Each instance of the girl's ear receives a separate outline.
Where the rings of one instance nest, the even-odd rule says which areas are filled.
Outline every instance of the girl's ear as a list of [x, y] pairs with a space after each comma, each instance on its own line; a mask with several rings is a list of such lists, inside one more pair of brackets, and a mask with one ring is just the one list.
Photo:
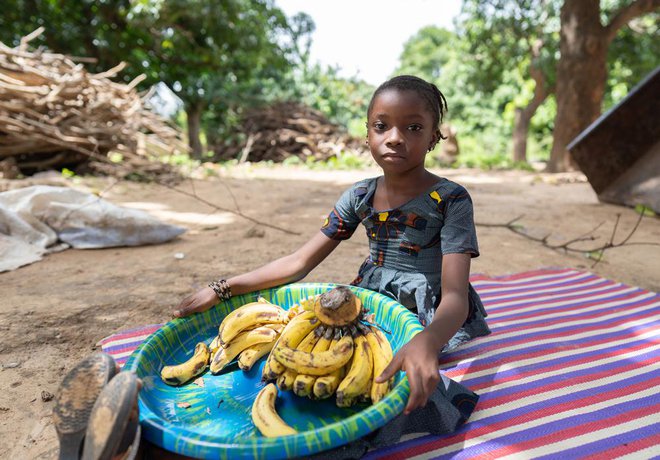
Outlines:
[[437, 130], [433, 133], [432, 139], [429, 146], [428, 152], [432, 151], [435, 147], [441, 138], [442, 138], [441, 133], [439, 129], [435, 129]]

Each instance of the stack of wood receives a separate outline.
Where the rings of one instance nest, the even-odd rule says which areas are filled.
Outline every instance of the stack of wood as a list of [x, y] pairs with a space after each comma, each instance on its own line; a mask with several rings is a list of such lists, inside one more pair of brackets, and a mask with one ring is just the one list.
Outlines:
[[279, 102], [272, 105], [248, 110], [243, 117], [242, 129], [246, 142], [232, 144], [228, 146], [215, 147], [216, 159], [224, 160], [237, 159], [241, 162], [249, 161], [256, 162], [268, 160], [280, 162], [291, 156], [296, 156], [305, 161], [310, 158], [321, 162], [348, 150], [359, 155], [365, 153], [364, 142], [351, 136], [344, 130], [331, 122], [320, 112], [298, 102]]
[[23, 38], [18, 48], [9, 48], [0, 42], [0, 161], [7, 171], [8, 163], [25, 175], [47, 169], [69, 168], [73, 169], [83, 164], [106, 173], [122, 176], [132, 173], [147, 175], [164, 173], [169, 169], [163, 163], [152, 161], [152, 157], [188, 150], [180, 132], [155, 114], [146, 109], [142, 99], [135, 88], [144, 77], [139, 77], [127, 85], [111, 81], [124, 67], [123, 63], [105, 72], [97, 74], [88, 73], [80, 62], [76, 63], [73, 58], [40, 50], [32, 51], [28, 49], [28, 42], [40, 34], [42, 28]]

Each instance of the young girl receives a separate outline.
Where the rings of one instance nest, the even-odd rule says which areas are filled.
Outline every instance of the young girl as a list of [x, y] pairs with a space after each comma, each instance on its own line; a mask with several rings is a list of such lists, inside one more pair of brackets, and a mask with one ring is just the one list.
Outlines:
[[410, 394], [404, 415], [425, 405], [439, 383], [438, 355], [474, 337], [489, 334], [484, 318], [486, 314], [478, 295], [469, 283], [470, 260], [479, 255], [470, 196], [462, 186], [433, 174], [424, 168], [425, 156], [443, 136], [438, 127], [447, 108], [445, 98], [436, 86], [414, 76], [397, 76], [379, 86], [368, 105], [367, 140], [373, 158], [383, 171], [382, 176], [360, 181], [344, 192], [318, 233], [295, 252], [248, 273], [215, 282], [182, 300], [173, 315], [180, 317], [205, 310], [230, 296], [299, 281], [328, 256], [344, 240], [350, 238], [360, 223], [365, 226], [370, 243], [370, 253], [352, 284], [379, 292], [393, 298], [417, 314], [425, 329], [400, 349], [378, 380], [384, 382], [400, 370], [406, 372], [410, 385]]

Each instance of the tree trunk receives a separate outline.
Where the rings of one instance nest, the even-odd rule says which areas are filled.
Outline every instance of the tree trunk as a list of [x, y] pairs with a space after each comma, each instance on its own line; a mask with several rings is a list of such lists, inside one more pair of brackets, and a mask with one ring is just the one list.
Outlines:
[[533, 98], [527, 106], [523, 108], [516, 108], [515, 113], [513, 135], [513, 162], [527, 162], [527, 144], [529, 127], [533, 116], [538, 108], [552, 92], [554, 90], [545, 88], [545, 79], [542, 73], [539, 69], [532, 69], [532, 75], [536, 82], [536, 84]]
[[201, 159], [203, 152], [203, 146], [200, 138], [201, 124], [201, 118], [203, 111], [203, 104], [200, 100], [186, 105], [187, 122], [189, 145], [191, 149], [193, 157], [196, 159]]
[[606, 61], [609, 42], [606, 38], [607, 32], [600, 22], [600, 13], [599, 0], [566, 0], [561, 9], [560, 56], [557, 67], [557, 79], [556, 88], [557, 110], [552, 148], [548, 168], [550, 172], [566, 171], [574, 168], [566, 147], [576, 136], [600, 115], [607, 75]]
[[607, 51], [617, 32], [634, 18], [656, 10], [660, 7], [660, 0], [637, 0], [624, 6], [614, 15], [607, 27], [600, 24], [600, 0], [566, 0], [561, 8], [560, 49], [560, 58], [558, 62], [556, 90], [557, 110], [551, 155], [548, 167], [550, 173], [572, 169], [573, 165], [566, 147], [575, 137], [599, 116], [607, 77]]

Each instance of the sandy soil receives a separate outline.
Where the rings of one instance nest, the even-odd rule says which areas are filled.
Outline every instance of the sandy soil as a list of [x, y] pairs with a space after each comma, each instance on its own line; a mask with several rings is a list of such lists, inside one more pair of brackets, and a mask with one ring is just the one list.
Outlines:
[[[110, 187], [109, 179], [89, 178], [68, 185], [94, 191], [104, 191], [103, 196], [112, 202], [146, 210], [166, 221], [186, 226], [189, 231], [166, 245], [98, 250], [68, 250], [46, 256], [42, 261], [0, 275], [0, 388], [0, 458], [56, 458], [58, 449], [51, 417], [53, 402], [48, 396], [56, 393], [61, 379], [76, 362], [96, 348], [98, 340], [126, 328], [167, 321], [177, 300], [221, 275], [231, 276], [293, 251], [317, 230], [343, 189], [356, 180], [378, 174], [378, 170], [342, 171], [311, 171], [287, 168], [247, 167], [222, 172], [221, 177], [179, 185], [220, 207], [236, 209], [260, 222], [268, 222], [299, 234], [292, 234], [250, 222], [229, 212], [218, 212], [204, 203], [161, 186], [122, 182]], [[620, 242], [634, 228], [638, 215], [631, 209], [599, 203], [592, 189], [580, 174], [552, 175], [523, 172], [484, 172], [468, 170], [435, 171], [466, 186], [473, 196], [477, 223], [505, 223], [521, 215], [519, 222], [530, 234], [541, 237], [549, 235], [549, 244], [559, 244], [587, 233], [604, 221], [595, 233], [597, 240], [581, 244], [583, 248], [594, 248], [609, 240], [618, 214], [622, 214], [614, 242]], [[504, 229], [477, 225], [481, 256], [473, 261], [472, 272], [500, 275], [552, 266], [588, 270], [617, 281], [660, 292], [660, 246], [630, 244], [606, 250], [604, 260], [595, 266], [583, 253], [566, 253], [548, 248]], [[366, 237], [359, 231], [307, 277], [306, 281], [350, 282], [367, 253]], [[660, 219], [645, 218], [629, 242], [660, 242]], [[36, 180], [0, 184], [3, 188], [29, 185]]]

